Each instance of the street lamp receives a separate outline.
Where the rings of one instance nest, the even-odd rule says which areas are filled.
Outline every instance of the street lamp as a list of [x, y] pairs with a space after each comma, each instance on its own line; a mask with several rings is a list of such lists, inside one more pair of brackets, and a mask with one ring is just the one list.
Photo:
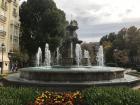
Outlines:
[[10, 69], [11, 71], [12, 61], [14, 52], [10, 51], [8, 54], [8, 57], [10, 61], [9, 66], [10, 64]]
[[4, 47], [5, 47], [4, 43], [1, 44], [2, 50], [2, 63], [1, 70], [1, 74], [3, 74], [3, 55]]

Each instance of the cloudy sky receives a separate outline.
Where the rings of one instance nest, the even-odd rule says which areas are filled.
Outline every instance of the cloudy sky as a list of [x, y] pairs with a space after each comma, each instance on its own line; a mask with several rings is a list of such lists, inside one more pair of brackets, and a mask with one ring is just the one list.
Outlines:
[[[79, 38], [79, 39], [90, 42], [90, 41], [95, 42], [99, 41], [102, 36], [108, 33], [112, 32], [116, 32], [120, 30], [120, 29], [124, 27], [128, 27], [134, 25], [138, 27], [140, 27], [140, 4], [140, 0], [54, 0], [56, 3], [57, 7], [63, 10], [66, 14], [66, 16], [67, 20], [76, 19], [78, 22], [79, 26], [79, 30], [77, 31]], [[20, 0], [23, 1], [25, 0]]]

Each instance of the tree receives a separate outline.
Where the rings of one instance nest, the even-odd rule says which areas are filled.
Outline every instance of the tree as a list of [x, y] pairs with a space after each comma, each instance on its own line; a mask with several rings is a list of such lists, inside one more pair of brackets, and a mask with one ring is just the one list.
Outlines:
[[128, 64], [129, 59], [128, 56], [127, 51], [123, 50], [116, 50], [118, 51], [114, 51], [113, 56], [116, 62], [116, 64], [117, 62], [119, 66], [123, 66]]
[[[48, 43], [51, 45], [50, 49], [53, 53], [55, 50], [59, 45], [65, 35], [65, 31], [66, 23], [65, 13], [61, 10], [57, 8], [55, 3], [51, 0], [28, 0], [28, 1], [23, 3], [20, 7], [20, 12], [21, 30], [20, 45], [22, 50], [26, 50], [29, 56], [29, 57], [33, 57], [37, 51], [37, 50], [39, 46], [42, 48], [43, 54], [44, 56], [44, 52], [45, 44]], [[52, 40], [53, 39], [55, 40]]]
[[109, 33], [108, 38], [109, 41], [112, 42], [116, 39], [116, 35], [113, 31], [113, 33]]
[[133, 56], [137, 55], [137, 49], [139, 45], [138, 44], [139, 40], [140, 41], [138, 37], [139, 35], [138, 36], [139, 33], [136, 27], [135, 26], [131, 26], [133, 27], [128, 28], [126, 37], [125, 38], [125, 43], [126, 47], [129, 51], [129, 56]]
[[[140, 42], [140, 29], [138, 29], [134, 26], [131, 27], [127, 29], [128, 28], [124, 28], [122, 29], [115, 35], [114, 33], [110, 33], [110, 34], [105, 36], [101, 38], [101, 43], [104, 47], [105, 54], [105, 58], [107, 63], [110, 62], [112, 62], [113, 64], [114, 61], [120, 65], [123, 65], [124, 66], [128, 64], [128, 63], [131, 64], [135, 64], [136, 66], [136, 62], [138, 64], [140, 63], [136, 61], [140, 61], [140, 57], [139, 59], [140, 53], [140, 46], [139, 48]], [[114, 51], [118, 50], [116, 51], [119, 51], [114, 53]]]

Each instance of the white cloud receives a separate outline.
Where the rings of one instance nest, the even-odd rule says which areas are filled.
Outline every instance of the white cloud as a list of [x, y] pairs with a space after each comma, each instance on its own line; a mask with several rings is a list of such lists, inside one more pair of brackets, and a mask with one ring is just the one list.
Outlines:
[[110, 32], [115, 31], [115, 32], [119, 30], [124, 27], [128, 27], [132, 25], [140, 26], [140, 16], [139, 12], [140, 8], [139, 3], [140, 5], [140, 0], [54, 0], [59, 8], [63, 9], [65, 11], [67, 19], [70, 20], [71, 18], [71, 14], [73, 15], [73, 19], [75, 19], [78, 21], [80, 29], [78, 30], [79, 36], [82, 39], [87, 41], [88, 40], [90, 41], [94, 39], [97, 41], [99, 41], [99, 37]]
[[[139, 12], [140, 8], [139, 3], [140, 5], [140, 0], [54, 0], [59, 8], [63, 9], [66, 13], [68, 21], [70, 18], [71, 13], [73, 16], [73, 18], [81, 17], [81, 18], [85, 17], [92, 18], [98, 18], [98, 21], [95, 21], [97, 22], [93, 24], [111, 23], [120, 22], [124, 22], [122, 21], [126, 18], [133, 18], [135, 17], [140, 18], [140, 16]], [[90, 23], [92, 23], [91, 21]]]

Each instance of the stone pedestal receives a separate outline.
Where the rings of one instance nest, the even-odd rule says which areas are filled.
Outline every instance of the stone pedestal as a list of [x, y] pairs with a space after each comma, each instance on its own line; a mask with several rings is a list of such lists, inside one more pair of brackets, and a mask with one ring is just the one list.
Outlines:
[[74, 63], [74, 58], [63, 58], [61, 61], [61, 65], [64, 66], [72, 66]]
[[83, 58], [82, 61], [82, 65], [87, 66], [88, 66], [88, 58]]
[[83, 68], [68, 66], [63, 67], [61, 66], [56, 66], [58, 67], [46, 68], [46, 71], [43, 67], [43, 69], [40, 68], [38, 71], [36, 68], [24, 68], [20, 70], [20, 76], [22, 79], [33, 80], [39, 81], [54, 82], [64, 82], [62, 83], [71, 82], [85, 82], [102, 81], [108, 81], [116, 79], [124, 78], [124, 69], [118, 68], [106, 68], [90, 67], [81, 67]]

